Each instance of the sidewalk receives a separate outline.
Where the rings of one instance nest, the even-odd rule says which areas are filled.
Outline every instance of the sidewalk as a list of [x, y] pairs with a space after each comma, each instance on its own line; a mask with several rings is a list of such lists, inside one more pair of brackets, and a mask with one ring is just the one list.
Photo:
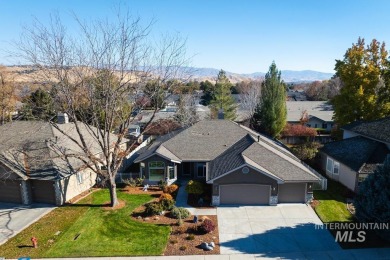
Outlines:
[[[243, 260], [266, 259], [358, 259], [390, 259], [390, 248], [377, 248], [375, 249], [356, 249], [336, 251], [323, 251], [303, 253], [297, 253], [291, 252], [281, 253], [255, 254], [244, 254], [222, 255], [199, 255], [177, 256], [161, 256], [139, 257], [106, 257], [86, 258], [84, 259], [97, 260], [238, 260], [245, 259]], [[61, 258], [61, 260], [80, 260], [80, 258]], [[51, 258], [45, 258], [44, 260], [48, 260]]]
[[176, 207], [181, 207], [185, 208], [193, 215], [217, 215], [217, 211], [216, 208], [210, 209], [201, 209], [195, 208], [187, 204], [187, 199], [188, 195], [185, 189], [186, 182], [182, 182], [177, 195], [176, 200]]

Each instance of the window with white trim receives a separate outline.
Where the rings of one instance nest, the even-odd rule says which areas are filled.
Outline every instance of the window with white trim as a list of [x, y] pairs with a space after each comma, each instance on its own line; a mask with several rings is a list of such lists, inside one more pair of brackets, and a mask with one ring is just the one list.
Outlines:
[[77, 180], [78, 184], [82, 184], [83, 182], [83, 176], [82, 172], [77, 172], [76, 175]]
[[168, 175], [170, 180], [175, 179], [175, 175], [174, 166], [168, 166]]
[[339, 162], [335, 161], [332, 159], [328, 157], [327, 160], [326, 171], [334, 175], [339, 175], [339, 170], [340, 166]]
[[149, 162], [149, 180], [154, 181], [159, 181], [164, 180], [165, 172], [165, 163], [161, 161], [151, 161], [153, 162]]

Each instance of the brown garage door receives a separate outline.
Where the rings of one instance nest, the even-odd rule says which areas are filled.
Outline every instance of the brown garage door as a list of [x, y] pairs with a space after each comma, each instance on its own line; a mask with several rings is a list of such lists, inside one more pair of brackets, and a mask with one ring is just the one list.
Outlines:
[[230, 185], [220, 185], [220, 204], [244, 204], [248, 205], [253, 204], [257, 205], [262, 204], [269, 204], [270, 192], [270, 185], [245, 184], [234, 184]]
[[55, 199], [54, 182], [52, 181], [32, 180], [31, 181], [32, 198], [33, 202], [42, 203], [55, 204]]
[[20, 181], [12, 180], [0, 180], [0, 200], [1, 202], [18, 203], [22, 203], [22, 201]]
[[278, 198], [278, 203], [300, 203], [305, 202], [306, 183], [287, 183], [279, 185]]

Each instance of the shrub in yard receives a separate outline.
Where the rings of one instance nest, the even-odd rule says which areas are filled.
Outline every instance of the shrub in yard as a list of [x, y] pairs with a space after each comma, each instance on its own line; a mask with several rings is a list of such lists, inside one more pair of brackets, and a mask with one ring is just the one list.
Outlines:
[[140, 177], [139, 177], [135, 179], [136, 185], [136, 186], [140, 187], [143, 186], [144, 180], [144, 178]]
[[170, 240], [171, 245], [172, 244], [174, 244], [178, 243], [178, 240], [177, 239], [174, 239]]
[[161, 194], [161, 196], [159, 197], [159, 201], [166, 199], [167, 200], [173, 200], [172, 196], [171, 195], [167, 193], [165, 193]]
[[184, 225], [180, 225], [176, 230], [177, 233], [180, 234], [185, 234], [183, 233], [187, 232], [187, 227]]
[[171, 194], [175, 192], [178, 188], [179, 187], [175, 184], [174, 184], [164, 187], [163, 192], [166, 193]]
[[203, 183], [198, 181], [190, 180], [187, 185], [185, 189], [189, 195], [190, 194], [201, 195], [204, 191], [204, 185]]
[[213, 222], [209, 219], [205, 219], [202, 223], [201, 226], [201, 230], [205, 232], [205, 233], [209, 233], [215, 230], [215, 226]]
[[180, 246], [180, 248], [178, 248], [182, 251], [184, 251], [188, 248], [185, 246]]
[[190, 216], [190, 212], [186, 209], [181, 207], [174, 207], [171, 212], [171, 216], [176, 219], [185, 219], [189, 217]]
[[132, 178], [128, 179], [122, 180], [124, 181], [122, 182], [131, 187], [136, 187], [137, 185], [137, 181], [135, 179]]
[[158, 186], [161, 190], [165, 190], [163, 189], [166, 188], [168, 185], [166, 181], [161, 180], [158, 182]]
[[163, 210], [164, 210], [161, 204], [157, 202], [152, 202], [145, 205], [145, 214], [149, 216], [160, 215]]
[[159, 203], [163, 209], [164, 210], [170, 210], [174, 207], [175, 201], [172, 199], [171, 199], [164, 198], [159, 200]]
[[195, 235], [194, 234], [190, 234], [185, 238], [188, 240], [194, 240], [195, 239]]

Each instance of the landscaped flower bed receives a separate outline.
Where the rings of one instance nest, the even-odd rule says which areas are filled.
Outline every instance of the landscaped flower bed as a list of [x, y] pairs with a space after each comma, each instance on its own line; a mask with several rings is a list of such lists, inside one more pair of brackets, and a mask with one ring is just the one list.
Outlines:
[[[198, 216], [198, 223], [194, 223], [193, 220], [194, 216], [191, 215], [181, 221], [173, 217], [169, 211], [165, 211], [162, 215], [157, 215], [151, 216], [145, 214], [145, 204], [133, 210], [132, 218], [137, 221], [147, 223], [168, 225], [171, 227], [171, 231], [164, 255], [193, 255], [216, 254], [220, 254], [217, 216]], [[153, 187], [148, 189], [148, 191], [142, 191], [142, 188], [133, 188], [127, 187], [126, 189], [128, 193], [137, 194], [139, 193], [152, 194], [155, 199], [148, 203], [158, 202], [163, 192], [157, 188]], [[213, 242], [215, 246], [212, 251], [208, 251], [201, 248], [203, 242], [209, 243]], [[207, 231], [212, 231], [208, 233], [202, 228], [202, 225], [206, 220]]]

